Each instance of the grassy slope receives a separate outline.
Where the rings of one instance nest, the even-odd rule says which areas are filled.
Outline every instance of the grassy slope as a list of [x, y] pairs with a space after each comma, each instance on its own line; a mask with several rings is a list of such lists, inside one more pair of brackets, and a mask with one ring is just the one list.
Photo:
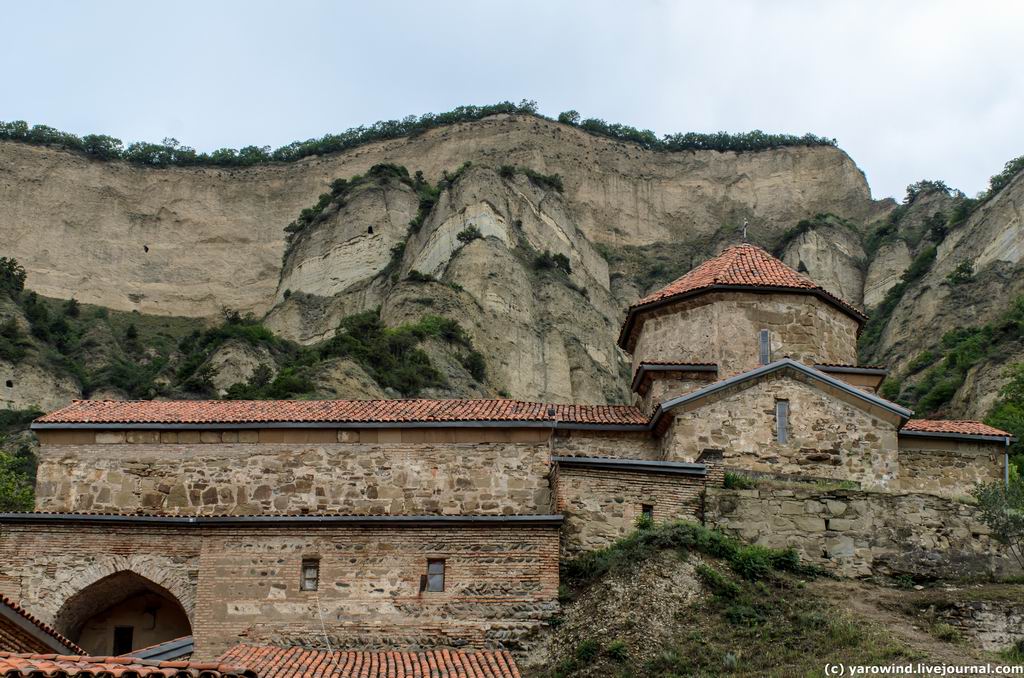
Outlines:
[[825, 661], [853, 664], [886, 664], [911, 661], [998, 661], [997, 657], [973, 650], [970, 645], [956, 639], [944, 640], [917, 628], [915, 619], [871, 601], [864, 588], [885, 592], [891, 598], [914, 593], [822, 577], [796, 566], [787, 554], [741, 545], [695, 525], [677, 524], [645, 530], [600, 553], [564, 566], [564, 611], [540, 651], [524, 660], [524, 675], [536, 678], [674, 676], [703, 675], [788, 676], [821, 675]]

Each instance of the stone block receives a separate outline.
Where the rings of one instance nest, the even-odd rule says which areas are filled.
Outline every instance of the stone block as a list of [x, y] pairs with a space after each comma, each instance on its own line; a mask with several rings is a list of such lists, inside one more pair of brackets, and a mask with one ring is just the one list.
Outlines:
[[256, 430], [249, 430], [241, 430], [237, 431], [237, 439], [239, 443], [259, 443], [259, 432]]
[[200, 443], [218, 443], [222, 442], [221, 432], [217, 431], [200, 431]]
[[96, 444], [113, 444], [124, 443], [126, 439], [125, 431], [96, 431]]
[[139, 444], [155, 444], [160, 442], [160, 435], [159, 431], [151, 430], [140, 430], [136, 431], [126, 431], [126, 440], [128, 443]]

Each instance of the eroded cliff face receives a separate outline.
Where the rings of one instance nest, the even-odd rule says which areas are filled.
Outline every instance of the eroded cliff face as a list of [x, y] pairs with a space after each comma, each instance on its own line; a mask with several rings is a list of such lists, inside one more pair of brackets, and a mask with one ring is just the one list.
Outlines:
[[[391, 162], [422, 171], [431, 182], [467, 161], [486, 166], [513, 164], [564, 177], [566, 203], [576, 227], [593, 243], [639, 245], [706, 237], [724, 224], [751, 220], [751, 233], [767, 237], [816, 212], [830, 212], [857, 219], [872, 209], [868, 187], [861, 172], [843, 151], [830, 147], [794, 147], [756, 153], [652, 152], [531, 116], [503, 116], [436, 129], [415, 137], [371, 144], [335, 155], [237, 170], [202, 168], [147, 169], [120, 162], [99, 162], [55, 149], [8, 142], [0, 143], [0, 228], [7, 255], [16, 257], [29, 271], [28, 287], [46, 295], [150, 314], [212, 316], [223, 306], [263, 313], [273, 306], [281, 272], [285, 225], [317, 199], [331, 180], [365, 172], [376, 163]], [[314, 276], [309, 263], [291, 273]]]
[[[299, 162], [242, 169], [179, 168], [156, 169], [100, 162], [50, 148], [0, 142], [0, 223], [5, 255], [17, 258], [28, 269], [28, 287], [44, 295], [160, 315], [213, 316], [225, 307], [254, 312], [277, 334], [309, 346], [332, 336], [345, 316], [380, 307], [383, 322], [393, 327], [433, 313], [458, 320], [487, 362], [487, 377], [480, 384], [444, 344], [423, 345], [450, 387], [424, 396], [505, 396], [566, 402], [629, 402], [627, 360], [614, 343], [625, 306], [740, 238], [744, 221], [751, 241], [776, 250], [785, 261], [871, 314], [932, 239], [933, 216], [950, 212], [953, 199], [942, 191], [922, 194], [902, 210], [891, 238], [871, 239], [898, 209], [892, 200], [873, 201], [862, 173], [845, 153], [833, 147], [791, 147], [754, 153], [654, 152], [528, 116], [497, 116]], [[868, 359], [903, 370], [912, 357], [937, 344], [945, 330], [990, 321], [1023, 289], [1022, 178], [1018, 178], [940, 241], [935, 261], [924, 277], [910, 284]], [[409, 227], [420, 209], [420, 196], [408, 182], [366, 182], [326, 208], [319, 219], [286, 247], [284, 227], [339, 179], [365, 173], [380, 162], [401, 165], [433, 184], [469, 161], [472, 166], [446, 185], [416, 230]], [[350, 360], [337, 360], [313, 375], [320, 393], [337, 397], [393, 397]], [[998, 369], [972, 369], [951, 408], [956, 414], [984, 415], [1001, 383]], [[48, 407], [76, 394], [77, 386], [46, 374], [17, 374], [18, 384], [39, 383], [29, 396]], [[262, 360], [235, 347], [216, 358], [220, 390], [250, 375]], [[561, 176], [564, 192], [531, 180], [521, 169]], [[964, 260], [976, 271], [969, 282], [952, 286], [947, 277]], [[569, 271], [535, 265], [542, 252], [565, 256]], [[814, 225], [792, 231], [805, 218]], [[502, 166], [519, 167], [511, 176]]]

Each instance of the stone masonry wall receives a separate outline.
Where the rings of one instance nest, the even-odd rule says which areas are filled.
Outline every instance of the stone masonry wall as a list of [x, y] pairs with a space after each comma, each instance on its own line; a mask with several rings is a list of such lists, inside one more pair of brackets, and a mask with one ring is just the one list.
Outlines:
[[553, 454], [573, 456], [608, 457], [615, 458], [657, 460], [660, 456], [660, 441], [649, 433], [585, 431], [561, 431], [555, 436], [552, 447]]
[[713, 362], [718, 364], [720, 379], [756, 368], [759, 360], [759, 334], [762, 329], [770, 330], [772, 359], [776, 360], [786, 356], [811, 365], [827, 363], [856, 364], [857, 321], [814, 296], [797, 294], [728, 292], [707, 294], [659, 309], [644, 320], [633, 354], [633, 372], [645, 361]]
[[1004, 461], [1005, 447], [1003, 442], [988, 442], [910, 437], [899, 437], [900, 490], [926, 492], [952, 497], [969, 496], [976, 483], [985, 483], [1001, 480], [1004, 475]]
[[[758, 472], [856, 481], [868, 486], [886, 486], [899, 476], [896, 424], [879, 418], [851, 404], [784, 372], [777, 372], [756, 381], [744, 383], [713, 397], [692, 411], [674, 411], [674, 421], [663, 440], [666, 460], [693, 461], [704, 448], [719, 448], [724, 451], [724, 466]], [[775, 409], [778, 399], [789, 400], [789, 441], [783, 444], [776, 441]]]
[[546, 443], [354, 443], [324, 442], [290, 443], [198, 442], [188, 443], [45, 444], [41, 446], [35, 507], [43, 511], [96, 511], [129, 512], [136, 510], [177, 514], [341, 512], [359, 514], [501, 514], [548, 513], [552, 503], [547, 482], [549, 451]]
[[756, 490], [707, 489], [705, 512], [707, 524], [746, 540], [777, 548], [794, 547], [805, 561], [820, 565], [842, 576], [907, 575], [923, 578], [954, 578], [968, 576], [1021, 575], [1019, 567], [989, 535], [989, 529], [979, 521], [976, 508], [967, 504], [926, 494], [897, 493], [777, 486], [762, 482]]
[[[513, 647], [557, 611], [559, 547], [558, 526], [345, 527], [253, 528], [179, 529], [97, 526], [3, 526], [0, 532], [1, 592], [22, 600], [45, 621], [51, 621], [63, 602], [101, 573], [120, 568], [155, 574], [143, 565], [163, 558], [156, 576], [166, 582], [179, 578], [183, 587], [169, 587], [191, 615], [198, 660], [210, 660], [237, 642], [325, 645], [325, 633], [333, 647], [365, 648], [450, 646]], [[426, 573], [426, 558], [446, 559], [444, 592], [420, 593], [420, 576]], [[311, 557], [321, 560], [318, 591], [299, 591], [301, 561]]]
[[676, 475], [588, 468], [559, 465], [554, 483], [556, 488], [556, 509], [565, 519], [562, 530], [563, 557], [570, 558], [582, 551], [594, 550], [605, 547], [635, 530], [637, 518], [642, 514], [642, 504], [652, 504], [655, 522], [683, 519], [701, 520], [705, 478]]

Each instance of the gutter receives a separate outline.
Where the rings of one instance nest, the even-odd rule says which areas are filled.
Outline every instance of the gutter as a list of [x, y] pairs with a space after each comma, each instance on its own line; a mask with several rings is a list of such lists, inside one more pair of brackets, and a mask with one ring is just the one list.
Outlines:
[[670, 462], [630, 459], [616, 459], [597, 457], [553, 456], [552, 461], [562, 466], [608, 470], [614, 470], [703, 477], [707, 476], [707, 466], [703, 464], [679, 462]]
[[853, 366], [845, 367], [840, 367], [828, 365], [814, 365], [814, 368], [822, 372], [827, 373], [856, 374], [860, 374], [874, 376], [886, 376], [889, 371], [883, 368], [874, 368]]
[[976, 434], [970, 434], [946, 432], [910, 431], [901, 430], [897, 433], [901, 437], [926, 438], [952, 439], [978, 441], [985, 442], [996, 442], [1005, 441], [1007, 449], [1011, 443], [1016, 441], [1014, 437], [998, 436], [991, 436]]
[[517, 515], [421, 515], [399, 516], [384, 515], [370, 516], [336, 515], [264, 515], [208, 516], [136, 515], [116, 514], [49, 513], [0, 513], [0, 524], [73, 524], [187, 527], [303, 526], [332, 526], [336, 525], [369, 527], [374, 526], [417, 527], [476, 526], [486, 525], [509, 526], [534, 526], [551, 527], [561, 525], [564, 517], [560, 514]]
[[334, 421], [312, 422], [245, 422], [161, 423], [155, 422], [133, 423], [103, 422], [92, 423], [74, 422], [65, 423], [51, 422], [32, 422], [30, 430], [238, 430], [265, 429], [396, 429], [443, 428], [554, 428], [560, 430], [635, 431], [649, 430], [647, 424], [604, 424], [541, 420], [519, 421], [515, 420], [443, 421], [412, 422], [340, 422]]

